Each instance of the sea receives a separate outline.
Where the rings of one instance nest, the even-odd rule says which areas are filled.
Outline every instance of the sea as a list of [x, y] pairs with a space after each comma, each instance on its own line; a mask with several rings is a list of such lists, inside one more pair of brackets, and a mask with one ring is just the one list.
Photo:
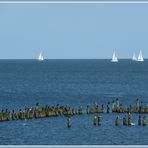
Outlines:
[[[53, 59], [51, 60], [45, 60], [41, 62], [34, 60], [0, 60], [0, 111], [5, 109], [18, 111], [27, 107], [35, 107], [36, 103], [38, 102], [40, 106], [50, 105], [51, 106], [55, 106], [58, 104], [63, 106], [78, 107], [85, 109], [87, 105], [92, 106], [97, 102], [100, 108], [102, 103], [106, 109], [106, 103], [111, 102], [117, 98], [123, 106], [135, 105], [137, 97], [144, 105], [148, 106], [148, 59], [141, 63], [126, 59], [121, 60], [117, 63], [111, 63], [109, 59], [83, 59], [77, 60], [63, 59], [59, 60]], [[122, 126], [122, 120], [123, 114], [119, 114], [119, 126], [115, 126], [115, 118], [117, 113], [106, 113], [100, 114], [102, 118], [102, 126], [93, 126], [93, 114], [76, 115], [71, 117], [72, 124], [71, 128], [67, 128], [67, 117], [63, 116], [34, 119], [11, 121], [0, 122], [0, 145], [148, 145], [148, 126], [138, 126], [138, 114], [131, 114], [132, 121], [136, 126]], [[146, 117], [148, 122], [148, 116]]]

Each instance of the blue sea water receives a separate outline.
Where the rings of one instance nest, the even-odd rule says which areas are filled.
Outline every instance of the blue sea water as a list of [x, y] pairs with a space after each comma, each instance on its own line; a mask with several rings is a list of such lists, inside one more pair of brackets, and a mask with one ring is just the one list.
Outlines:
[[[111, 63], [110, 60], [46, 60], [42, 62], [35, 60], [0, 60], [0, 109], [18, 110], [27, 107], [34, 107], [37, 102], [43, 107], [47, 104], [51, 106], [56, 104], [67, 105], [74, 107], [82, 106], [84, 109], [88, 105], [93, 105], [96, 101], [100, 107], [103, 102], [104, 106], [109, 100], [110, 102], [114, 99], [119, 98], [120, 102], [125, 106], [129, 106], [129, 104], [135, 104], [137, 96], [144, 104], [148, 105], [148, 60], [141, 62], [134, 62], [130, 60], [121, 60], [117, 63]], [[123, 145], [148, 144], [148, 126], [137, 126], [138, 115], [132, 113], [132, 120], [137, 124], [134, 126], [122, 126], [122, 121], [118, 127], [114, 126], [114, 121], [116, 114], [103, 114], [102, 115], [103, 122], [101, 126], [93, 126], [93, 115], [86, 115], [74, 116], [71, 118], [72, 122], [72, 126], [69, 130], [66, 125], [67, 118], [63, 117], [52, 117], [48, 118], [0, 122], [0, 145], [7, 144], [8, 145], [19, 144], [43, 145], [50, 144], [72, 144], [105, 145], [114, 145], [118, 144]], [[120, 121], [123, 114], [119, 114]]]

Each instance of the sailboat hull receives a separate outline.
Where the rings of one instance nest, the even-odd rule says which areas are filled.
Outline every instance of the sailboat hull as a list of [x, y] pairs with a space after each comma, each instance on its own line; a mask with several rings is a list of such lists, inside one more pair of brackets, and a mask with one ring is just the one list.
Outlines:
[[118, 62], [118, 60], [111, 60], [111, 62]]
[[143, 62], [145, 60], [141, 59], [136, 60], [139, 62]]

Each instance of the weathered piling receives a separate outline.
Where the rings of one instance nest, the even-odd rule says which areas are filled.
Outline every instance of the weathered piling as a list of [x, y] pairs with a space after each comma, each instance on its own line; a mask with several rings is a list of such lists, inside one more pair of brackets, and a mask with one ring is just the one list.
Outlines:
[[100, 126], [102, 124], [102, 120], [101, 116], [98, 116], [98, 125]]
[[131, 125], [132, 122], [130, 112], [128, 115], [128, 125]]
[[9, 121], [10, 119], [10, 111], [9, 113], [7, 109], [4, 111], [3, 109], [0, 113], [0, 121]]
[[139, 99], [137, 97], [136, 104], [136, 112], [139, 112]]
[[110, 113], [110, 103], [108, 101], [107, 108], [107, 113]]
[[93, 123], [96, 127], [97, 123], [97, 117], [98, 116], [94, 115], [93, 122]]
[[127, 125], [127, 121], [126, 116], [125, 114], [123, 117], [123, 125]]
[[141, 116], [139, 114], [138, 125], [141, 126], [141, 121], [142, 123], [141, 119]]
[[87, 105], [86, 112], [88, 115], [90, 113], [89, 106], [90, 105]]
[[112, 112], [115, 112], [115, 101], [113, 99], [112, 104]]
[[146, 126], [147, 122], [146, 120], [146, 116], [143, 116], [143, 126]]
[[67, 120], [67, 126], [69, 129], [72, 125], [71, 119], [69, 117]]
[[118, 114], [115, 119], [115, 125], [118, 126], [119, 124], [119, 119]]
[[102, 103], [100, 112], [103, 113], [104, 113], [104, 105]]

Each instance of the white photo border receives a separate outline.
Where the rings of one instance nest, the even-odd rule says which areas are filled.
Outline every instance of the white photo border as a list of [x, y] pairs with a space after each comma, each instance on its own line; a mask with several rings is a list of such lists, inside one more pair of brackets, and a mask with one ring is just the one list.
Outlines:
[[[21, 1], [21, 0], [16, 1], [4, 0], [0, 0], [0, 4], [148, 4], [148, 0], [141, 1], [129, 0], [118, 0], [112, 1], [104, 0], [90, 0], [86, 1], [80, 0], [64, 1], [60, 0], [62, 1], [54, 0], [56, 1], [50, 0], [42, 0], [44, 1], [38, 0], [39, 1], [33, 0], [35, 1], [30, 0], [24, 1], [26, 0]], [[122, 148], [126, 147], [131, 148], [148, 148], [148, 145], [0, 145], [0, 148], [21, 148], [19, 147], [25, 148], [29, 147], [34, 148], [43, 148], [41, 147], [48, 148], [79, 148], [77, 147], [86, 148], [95, 148], [99, 147], [104, 148]]]

